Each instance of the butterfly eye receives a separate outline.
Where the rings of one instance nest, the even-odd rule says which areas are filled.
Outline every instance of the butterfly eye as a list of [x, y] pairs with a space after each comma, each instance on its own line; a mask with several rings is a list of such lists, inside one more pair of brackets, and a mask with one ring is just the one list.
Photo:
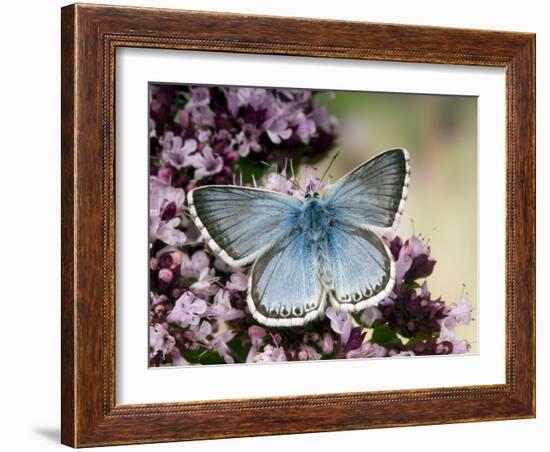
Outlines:
[[312, 196], [308, 193], [306, 193], [305, 198], [306, 199], [310, 199], [311, 197]]
[[316, 197], [316, 199], [320, 198], [320, 196], [316, 191], [313, 195], [315, 199]]

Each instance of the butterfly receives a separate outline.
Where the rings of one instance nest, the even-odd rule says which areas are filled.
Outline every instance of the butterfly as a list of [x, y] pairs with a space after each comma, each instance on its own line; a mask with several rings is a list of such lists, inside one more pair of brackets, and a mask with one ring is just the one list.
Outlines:
[[188, 205], [192, 218], [211, 250], [230, 266], [242, 267], [251, 264], [247, 300], [251, 313], [258, 322], [267, 326], [281, 327], [300, 326], [323, 315], [328, 302], [336, 308], [348, 311], [358, 311], [375, 304], [387, 297], [395, 285], [395, 263], [391, 253], [379, 234], [396, 229], [405, 206], [410, 176], [409, 153], [404, 149], [393, 149], [384, 152], [365, 162], [341, 178], [321, 195], [314, 187], [308, 187], [304, 200], [285, 194], [265, 189], [230, 185], [214, 185], [198, 187], [188, 193]]

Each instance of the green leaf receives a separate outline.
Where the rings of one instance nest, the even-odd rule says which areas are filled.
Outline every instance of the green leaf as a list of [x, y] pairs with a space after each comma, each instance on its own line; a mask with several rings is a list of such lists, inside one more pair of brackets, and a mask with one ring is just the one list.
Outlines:
[[202, 348], [191, 350], [183, 353], [183, 357], [192, 364], [202, 364], [206, 365], [211, 364], [224, 364], [225, 362], [221, 356], [214, 350], [209, 350]]
[[180, 286], [190, 286], [194, 283], [197, 282], [197, 279], [192, 277], [190, 278], [188, 278], [180, 277], [177, 282]]
[[409, 340], [406, 345], [408, 346], [412, 345], [416, 343], [423, 342], [430, 339], [431, 338], [433, 333], [431, 332], [418, 332], [411, 338]]
[[234, 338], [227, 343], [235, 359], [235, 362], [239, 362], [243, 363], [246, 362], [246, 358], [249, 351], [243, 346], [243, 335]]
[[396, 333], [391, 329], [389, 325], [385, 324], [378, 326], [374, 328], [373, 333], [371, 338], [371, 342], [373, 342], [379, 345], [386, 346], [393, 345], [401, 342], [400, 341]]
[[240, 172], [242, 175], [244, 185], [253, 183], [253, 177], [258, 181], [262, 178], [269, 168], [264, 164], [256, 159], [251, 158], [247, 157], [241, 157], [236, 161], [234, 166], [235, 170], [236, 177], [238, 178]]
[[408, 290], [416, 289], [421, 287], [421, 285], [414, 281], [409, 282], [405, 283], [405, 288]]

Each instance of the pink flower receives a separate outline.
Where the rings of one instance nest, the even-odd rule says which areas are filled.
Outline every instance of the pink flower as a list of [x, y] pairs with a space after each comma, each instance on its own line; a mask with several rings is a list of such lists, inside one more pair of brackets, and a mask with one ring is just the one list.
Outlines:
[[463, 296], [457, 303], [451, 305], [446, 317], [440, 320], [441, 329], [439, 339], [441, 341], [447, 340], [453, 342], [455, 339], [455, 333], [454, 331], [456, 327], [462, 324], [469, 324], [472, 318], [472, 307], [467, 296]]
[[400, 252], [398, 258], [395, 263], [395, 271], [396, 285], [402, 284], [406, 273], [410, 268], [412, 264], [413, 259], [410, 255], [406, 254], [405, 248], [403, 247]]
[[453, 350], [452, 353], [455, 354], [462, 354], [466, 353], [470, 351], [471, 347], [470, 343], [466, 340], [457, 340], [459, 341], [454, 341], [452, 342], [453, 346]]
[[193, 292], [199, 296], [206, 297], [214, 295], [218, 290], [217, 282], [218, 278], [214, 276], [216, 271], [207, 267], [202, 270], [199, 276], [198, 281], [192, 284], [190, 288]]
[[155, 295], [155, 294], [151, 292], [150, 294], [151, 296], [151, 302], [152, 306], [154, 306], [165, 303], [170, 300], [168, 298], [168, 297], [164, 295]]
[[[429, 274], [433, 269], [435, 261], [428, 259], [430, 253], [430, 249], [427, 243], [413, 235], [400, 249], [398, 258], [396, 261], [396, 283], [399, 284], [403, 283], [406, 273], [413, 267], [413, 263], [416, 262], [422, 261], [424, 266], [429, 270]], [[418, 257], [417, 261], [414, 260]]]
[[231, 354], [229, 347], [227, 343], [233, 339], [235, 335], [234, 331], [228, 330], [224, 332], [215, 336], [209, 345], [211, 349], [215, 349], [218, 353], [224, 360], [227, 364], [233, 364], [235, 361]]
[[267, 332], [264, 328], [257, 325], [253, 325], [248, 328], [248, 334], [253, 344], [258, 342], [261, 339], [266, 336]]
[[151, 243], [157, 239], [158, 239], [171, 246], [181, 246], [186, 242], [187, 238], [186, 234], [177, 228], [180, 224], [181, 220], [178, 218], [173, 218], [168, 221], [163, 221], [158, 217], [151, 216], [150, 219], [149, 229], [150, 241]]
[[273, 172], [267, 176], [267, 180], [265, 184], [265, 188], [282, 193], [291, 195], [294, 193], [295, 187], [293, 183], [286, 177], [286, 172], [284, 169], [281, 173]]
[[208, 87], [204, 87], [198, 86], [200, 87], [194, 87], [190, 88], [191, 99], [187, 103], [185, 107], [187, 111], [199, 107], [205, 107], [209, 105], [210, 101], [210, 91]]
[[173, 366], [185, 366], [190, 364], [181, 354], [180, 350], [176, 347], [174, 347], [171, 352], [172, 362]]
[[189, 160], [190, 156], [197, 150], [197, 142], [193, 139], [188, 139], [183, 142], [183, 139], [179, 136], [173, 137], [173, 132], [167, 132], [166, 135], [172, 135], [170, 140], [164, 140], [163, 145], [164, 149], [162, 153], [162, 159], [175, 168], [180, 169], [191, 164]]
[[308, 144], [311, 138], [315, 135], [317, 130], [315, 122], [309, 115], [305, 115], [301, 110], [294, 115], [294, 117], [292, 120], [292, 125], [295, 129], [295, 132], [303, 143]]
[[230, 275], [230, 279], [226, 284], [226, 288], [232, 290], [239, 291], [243, 291], [247, 290], [248, 286], [248, 278], [246, 274], [242, 273], [234, 273]]
[[244, 124], [241, 132], [235, 137], [235, 141], [238, 147], [238, 152], [240, 156], [245, 157], [249, 155], [251, 151], [256, 152], [260, 151], [262, 148], [259, 142], [261, 133], [257, 128], [250, 124]]
[[210, 137], [212, 133], [211, 130], [207, 129], [202, 129], [198, 131], [198, 133], [197, 137], [199, 142], [203, 143], [207, 141]]
[[160, 281], [164, 282], [164, 283], [168, 284], [172, 281], [173, 277], [173, 276], [172, 272], [168, 269], [163, 268], [163, 269], [160, 270], [158, 276]]
[[208, 267], [210, 261], [206, 253], [202, 249], [194, 252], [191, 258], [186, 254], [182, 252], [181, 261], [181, 275], [185, 278], [195, 278], [199, 276], [204, 269]]
[[430, 253], [430, 249], [427, 243], [421, 239], [413, 235], [408, 241], [408, 243], [404, 246], [405, 252], [413, 258], [423, 254], [428, 256]]
[[292, 129], [290, 128], [286, 119], [284, 119], [284, 110], [281, 109], [275, 106], [275, 107], [268, 111], [266, 120], [263, 125], [266, 131], [269, 138], [275, 144], [280, 144], [282, 140], [287, 140], [291, 137], [292, 133]]
[[185, 193], [183, 189], [173, 187], [166, 181], [158, 177], [152, 176], [150, 179], [149, 189], [150, 187], [150, 210], [157, 214], [161, 214], [162, 209], [167, 205], [173, 202], [176, 208], [175, 215], [180, 217], [185, 200]]
[[334, 341], [331, 334], [327, 332], [323, 336], [321, 345], [323, 353], [327, 354], [331, 354], [333, 352], [334, 348]]
[[150, 358], [153, 358], [160, 350], [166, 358], [172, 351], [176, 343], [175, 338], [170, 335], [167, 330], [162, 324], [156, 324], [149, 327], [149, 342]]
[[327, 317], [331, 320], [331, 326], [332, 330], [341, 336], [342, 342], [343, 344], [347, 344], [350, 336], [353, 325], [351, 316], [348, 312], [341, 310], [337, 310], [332, 307], [328, 307], [325, 313]]
[[414, 352], [412, 351], [399, 351], [397, 350], [393, 349], [389, 351], [387, 356], [393, 357], [398, 356], [416, 356]]
[[214, 304], [210, 307], [209, 311], [209, 315], [213, 317], [224, 321], [228, 321], [236, 319], [245, 317], [245, 313], [241, 310], [233, 308], [230, 302], [230, 294], [228, 290], [223, 289], [219, 289], [216, 294], [214, 298]]
[[370, 306], [365, 308], [360, 317], [361, 322], [369, 328], [371, 328], [375, 321], [383, 318], [382, 312], [375, 306]]
[[325, 182], [321, 182], [320, 178], [317, 174], [317, 169], [312, 166], [305, 166], [304, 176], [300, 176], [301, 181], [300, 185], [305, 188], [305, 190], [311, 189], [317, 192], [325, 191], [327, 189], [332, 185]]
[[386, 348], [374, 343], [369, 342], [365, 342], [358, 348], [350, 351], [346, 353], [346, 358], [351, 359], [358, 358], [384, 357], [388, 355], [388, 351]]
[[328, 114], [326, 107], [323, 105], [314, 105], [312, 117], [318, 127], [319, 128], [328, 133], [330, 133], [333, 128], [337, 123], [337, 121], [335, 117]]
[[188, 331], [192, 333], [188, 338], [195, 341], [202, 341], [206, 339], [206, 337], [212, 334], [212, 328], [211, 324], [207, 320], [203, 320], [199, 325], [191, 325]]
[[149, 223], [149, 239], [151, 243], [158, 239], [169, 245], [176, 246], [181, 246], [187, 239], [186, 234], [178, 229], [181, 223], [181, 218], [185, 197], [185, 193], [183, 189], [173, 187], [168, 183], [157, 177], [150, 177], [150, 200]]
[[277, 347], [270, 345], [266, 345], [261, 353], [257, 354], [254, 358], [254, 362], [282, 362], [287, 361], [286, 355], [284, 349], [281, 347]]
[[298, 359], [302, 361], [309, 360], [318, 360], [321, 358], [321, 354], [311, 346], [305, 344], [301, 344], [300, 346], [300, 350], [298, 353]]
[[200, 315], [204, 314], [207, 310], [207, 305], [205, 301], [194, 296], [191, 292], [187, 291], [177, 300], [175, 306], [167, 317], [168, 322], [178, 325], [183, 328], [192, 325], [198, 325], [200, 320]]
[[195, 178], [199, 179], [219, 173], [223, 167], [223, 158], [219, 156], [214, 156], [211, 146], [206, 145], [202, 150], [189, 157], [189, 162], [195, 169]]

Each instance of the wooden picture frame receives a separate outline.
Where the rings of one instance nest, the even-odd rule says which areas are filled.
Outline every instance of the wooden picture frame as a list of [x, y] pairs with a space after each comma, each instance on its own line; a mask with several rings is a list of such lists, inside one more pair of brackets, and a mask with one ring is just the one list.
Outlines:
[[[62, 443], [75, 447], [235, 437], [524, 418], [535, 417], [535, 38], [533, 34], [228, 14], [76, 4], [62, 8], [62, 382]], [[506, 383], [498, 385], [318, 395], [312, 396], [135, 405], [115, 404], [115, 104], [115, 51], [119, 46], [210, 51], [501, 67], [506, 69]]]

